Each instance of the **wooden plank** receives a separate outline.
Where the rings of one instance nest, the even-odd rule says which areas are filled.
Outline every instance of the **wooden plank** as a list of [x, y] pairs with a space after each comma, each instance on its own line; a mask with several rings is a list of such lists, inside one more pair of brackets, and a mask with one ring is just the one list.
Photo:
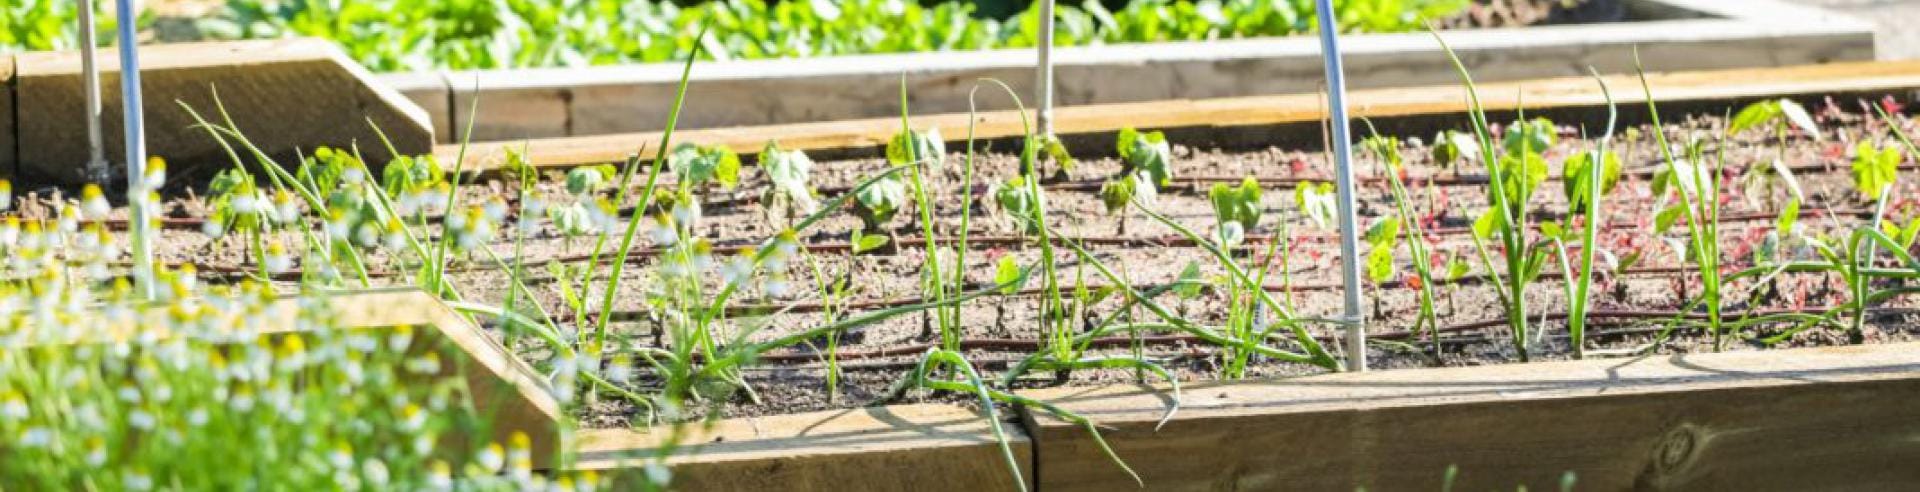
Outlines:
[[[1733, 101], [1765, 97], [1851, 93], [1897, 92], [1920, 88], [1920, 61], [1839, 63], [1788, 67], [1649, 74], [1648, 80], [1659, 102]], [[1317, 93], [1074, 106], [1055, 109], [1057, 130], [1064, 136], [1111, 133], [1122, 127], [1219, 130], [1313, 123], [1325, 118]], [[779, 140], [784, 147], [815, 151], [863, 149], [881, 146], [900, 126], [898, 117], [841, 121], [676, 131], [675, 141], [727, 146], [741, 153], [757, 152], [768, 140]], [[659, 131], [621, 134], [478, 143], [468, 149], [468, 169], [493, 169], [503, 162], [506, 149], [526, 148], [534, 165], [558, 167], [619, 161], [644, 148], [643, 157], [651, 157], [660, 140]], [[1594, 79], [1585, 77], [1480, 84], [1483, 105], [1490, 111], [1514, 110], [1524, 104], [1529, 109], [1599, 107], [1606, 103]], [[1386, 118], [1456, 114], [1468, 108], [1464, 89], [1457, 85], [1355, 91], [1350, 98], [1355, 116]], [[980, 112], [974, 130], [979, 139], [1018, 137], [1025, 132], [1018, 113], [1011, 111]], [[916, 126], [937, 126], [950, 141], [966, 138], [968, 114], [950, 113], [914, 117]], [[1624, 107], [1645, 101], [1636, 76], [1607, 76], [1616, 101]], [[454, 161], [460, 146], [443, 144], [434, 151], [445, 163]]]
[[[427, 113], [391, 88], [373, 81], [372, 76], [330, 41], [306, 38], [282, 39], [166, 44], [141, 46], [141, 68], [149, 155], [167, 158], [181, 176], [198, 166], [232, 167], [228, 151], [202, 129], [183, 104], [216, 123], [223, 119], [216, 107], [215, 92], [233, 122], [262, 151], [288, 164], [303, 150], [323, 145], [344, 149], [355, 144], [374, 162], [388, 161], [386, 141], [407, 156], [433, 151], [433, 125]], [[16, 102], [19, 178], [40, 185], [76, 185], [86, 181], [82, 167], [89, 159], [81, 59], [77, 50], [18, 53], [13, 84]], [[101, 57], [103, 146], [113, 162], [123, 161], [119, 60], [109, 54]]]
[[15, 99], [13, 77], [15, 70], [15, 57], [11, 55], [0, 55], [0, 176], [10, 179], [17, 174], [17, 161], [18, 157], [17, 142]]
[[[302, 303], [323, 302], [321, 309], [331, 317], [328, 327], [338, 330], [389, 330], [404, 326], [413, 328], [415, 347], [439, 347], [443, 362], [440, 377], [453, 377], [464, 374], [476, 408], [489, 418], [493, 433], [490, 439], [504, 444], [515, 431], [528, 434], [533, 449], [558, 449], [561, 411], [545, 385], [525, 363], [432, 295], [411, 288], [367, 290], [321, 297], [287, 298], [276, 301], [261, 316], [265, 323], [259, 328], [262, 335], [298, 334], [307, 328], [296, 323]], [[101, 333], [107, 339], [130, 339], [137, 334], [166, 337], [171, 313], [163, 307], [144, 311], [138, 317], [114, 318], [101, 314], [98, 323], [109, 323]], [[553, 453], [534, 452], [535, 467], [547, 466]]]
[[[1155, 431], [1169, 397], [1159, 389], [1140, 386], [1045, 389], [1023, 393], [1093, 419], [1103, 426], [1105, 438], [1154, 490], [1434, 490], [1451, 464], [1461, 469], [1455, 490], [1557, 489], [1563, 473], [1574, 472], [1580, 490], [1880, 490], [1909, 489], [1920, 480], [1920, 387], [1920, 343], [1877, 345], [1337, 374], [1282, 380], [1194, 385], [1184, 388], [1183, 407], [1174, 419]], [[1036, 443], [1040, 490], [1118, 490], [1132, 487], [1078, 427], [1048, 416], [1028, 414], [1029, 430]]]
[[[1016, 486], [1000, 446], [980, 413], [948, 405], [916, 404], [721, 420], [707, 426], [689, 423], [679, 441], [684, 447], [666, 462], [671, 466], [674, 490], [768, 490], [829, 492], [847, 490], [1011, 490]], [[579, 432], [579, 469], [611, 472], [617, 481], [640, 480], [638, 468], [671, 438], [669, 428], [655, 428], [648, 430], [592, 429]], [[1031, 479], [1031, 444], [1018, 425], [1003, 424], [1024, 477]]]

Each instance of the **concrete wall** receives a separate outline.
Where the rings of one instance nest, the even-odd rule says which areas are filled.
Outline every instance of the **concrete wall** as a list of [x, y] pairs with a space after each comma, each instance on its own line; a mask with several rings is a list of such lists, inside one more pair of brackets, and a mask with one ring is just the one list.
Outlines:
[[[1853, 19], [1769, 0], [1628, 0], [1634, 17], [1660, 19], [1621, 23], [1452, 31], [1443, 34], [1481, 81], [1586, 75], [1589, 65], [1609, 74], [1631, 71], [1635, 47], [1649, 70], [1694, 70], [1791, 65], [1874, 58], [1871, 26]], [[912, 110], [917, 113], [964, 112], [978, 78], [996, 78], [1009, 84], [1030, 103], [1035, 55], [1031, 50], [996, 50], [703, 63], [696, 65], [681, 128], [756, 125], [898, 115], [897, 78], [907, 74]], [[423, 106], [435, 109], [435, 123], [445, 122], [442, 143], [457, 139], [471, 119], [474, 141], [590, 135], [662, 129], [682, 66], [664, 63], [572, 69], [527, 69], [380, 76]], [[1061, 48], [1056, 54], [1057, 101], [1065, 105], [1289, 93], [1315, 91], [1323, 84], [1318, 41], [1309, 37], [1294, 37]], [[1343, 40], [1350, 86], [1360, 88], [1452, 83], [1457, 78], [1431, 34], [1356, 35]], [[1003, 92], [982, 90], [982, 108], [1010, 108]], [[468, 114], [476, 94], [480, 100], [477, 112]]]

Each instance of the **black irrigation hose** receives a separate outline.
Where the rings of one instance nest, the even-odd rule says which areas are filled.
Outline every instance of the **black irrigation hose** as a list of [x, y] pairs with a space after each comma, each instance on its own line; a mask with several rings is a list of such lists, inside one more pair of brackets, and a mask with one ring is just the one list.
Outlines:
[[[1650, 321], [1679, 319], [1700, 320], [1707, 318], [1705, 313], [1693, 312], [1648, 310], [1594, 310], [1587, 315], [1598, 324], [1627, 325]], [[1089, 348], [1100, 349], [1126, 348], [1136, 346], [1196, 346], [1207, 345], [1201, 338], [1187, 335], [1157, 335], [1136, 337], [1117, 336], [1097, 338], [1086, 341]], [[1045, 348], [1046, 341], [1034, 339], [983, 338], [962, 338], [958, 347], [963, 351], [1034, 352]], [[839, 351], [835, 359], [844, 361], [917, 356], [939, 345], [923, 343], [864, 350]], [[783, 353], [761, 354], [755, 361], [773, 364], [795, 364], [821, 361], [827, 354], [818, 352], [788, 351]], [[1782, 314], [1819, 314], [1831, 311], [1833, 307], [1755, 310], [1724, 313], [1722, 317], [1728, 319], [1750, 316], [1762, 316]], [[1458, 333], [1506, 326], [1507, 320], [1497, 319], [1450, 325], [1438, 328], [1437, 333]], [[1379, 340], [1411, 340], [1428, 336], [1426, 329], [1418, 332], [1398, 331], [1369, 334], [1369, 338]], [[1905, 315], [1920, 314], [1920, 309], [1902, 308], [1879, 308], [1868, 310], [1873, 315]], [[1530, 317], [1554, 320], [1566, 320], [1570, 315], [1565, 312], [1552, 312]], [[1344, 339], [1339, 335], [1321, 335], [1314, 338], [1323, 343], [1335, 343]], [[1618, 333], [1599, 332], [1594, 336], [1601, 336], [1644, 333], [1643, 329]], [[1441, 343], [1449, 343], [1444, 336]]]

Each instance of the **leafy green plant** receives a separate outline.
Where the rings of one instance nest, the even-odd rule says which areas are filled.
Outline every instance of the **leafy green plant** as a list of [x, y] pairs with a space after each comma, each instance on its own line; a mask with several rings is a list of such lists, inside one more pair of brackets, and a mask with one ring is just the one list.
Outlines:
[[1898, 165], [1905, 159], [1901, 149], [1897, 147], [1877, 148], [1872, 142], [1862, 141], [1855, 147], [1855, 157], [1850, 168], [1856, 191], [1869, 200], [1877, 200], [1890, 191], [1897, 178]]
[[[1417, 333], [1425, 326], [1432, 344], [1432, 355], [1438, 360], [1440, 349], [1434, 277], [1431, 270], [1433, 256], [1422, 223], [1423, 217], [1415, 212], [1404, 183], [1403, 162], [1399, 139], [1379, 135], [1370, 120], [1366, 120], [1371, 136], [1363, 142], [1362, 148], [1369, 150], [1384, 165], [1395, 207], [1395, 215], [1382, 218], [1372, 226], [1365, 236], [1369, 249], [1366, 267], [1368, 280], [1373, 283], [1377, 292], [1381, 291], [1381, 286], [1395, 275], [1393, 252], [1404, 223], [1414, 277], [1408, 282], [1416, 293], [1419, 305], [1418, 316], [1408, 331]], [[1377, 294], [1373, 296], [1375, 318], [1384, 317], [1380, 304], [1382, 295]]]
[[[199, 36], [216, 39], [306, 36], [334, 40], [353, 58], [377, 71], [598, 65], [679, 60], [693, 57], [755, 59], [858, 54], [1031, 47], [1038, 43], [1038, 4], [1027, 4], [1010, 18], [1003, 12], [987, 12], [975, 3], [949, 1], [926, 3], [879, 0], [805, 1], [728, 0], [688, 4], [662, 1], [595, 0], [411, 3], [400, 0], [227, 0], [220, 11], [192, 23]], [[1280, 36], [1308, 33], [1315, 28], [1313, 3], [1294, 0], [1202, 1], [1180, 0], [1136, 0], [1114, 10], [1101, 2], [1056, 5], [1056, 44], [1081, 45]], [[1427, 22], [1456, 15], [1468, 7], [1469, 0], [1345, 0], [1335, 3], [1342, 30], [1352, 32], [1400, 32], [1421, 29]], [[72, 43], [73, 6], [57, 0], [24, 0], [0, 9], [0, 50], [18, 46], [33, 50], [66, 47]]]
[[1659, 147], [1666, 167], [1656, 174], [1652, 184], [1652, 192], [1662, 203], [1655, 219], [1655, 235], [1664, 234], [1683, 217], [1688, 230], [1688, 241], [1676, 241], [1679, 255], [1699, 274], [1702, 285], [1702, 295], [1689, 306], [1704, 305], [1707, 315], [1705, 328], [1713, 337], [1716, 348], [1724, 348], [1730, 327], [1723, 320], [1723, 282], [1719, 244], [1721, 201], [1721, 177], [1726, 145], [1717, 146], [1720, 150], [1711, 168], [1704, 161], [1703, 141], [1693, 140], [1685, 146], [1686, 158], [1679, 158], [1669, 143], [1649, 85], [1642, 69], [1640, 77], [1652, 121], [1654, 140]]
[[886, 224], [907, 204], [906, 185], [897, 178], [885, 178], [854, 195], [855, 199], [852, 211], [863, 222], [863, 230], [869, 233], [887, 234]]
[[1479, 142], [1470, 134], [1452, 130], [1441, 130], [1435, 136], [1431, 148], [1431, 157], [1434, 163], [1444, 169], [1451, 169], [1457, 164], [1480, 154]]
[[1595, 260], [1602, 246], [1599, 241], [1599, 231], [1606, 217], [1603, 211], [1605, 197], [1619, 181], [1620, 167], [1618, 156], [1609, 148], [1617, 118], [1617, 109], [1605, 80], [1595, 71], [1594, 77], [1608, 105], [1608, 120], [1595, 148], [1569, 158], [1564, 167], [1563, 183], [1567, 184], [1565, 194], [1571, 206], [1570, 212], [1583, 226], [1579, 236], [1579, 264], [1576, 270], [1567, 248], [1572, 231], [1549, 231], [1543, 223], [1543, 233], [1552, 243], [1557, 252], [1563, 278], [1570, 280], [1565, 284], [1568, 303], [1568, 328], [1573, 358], [1585, 358], [1587, 316], [1591, 303], [1591, 292], [1596, 266]]
[[758, 156], [758, 165], [767, 176], [771, 184], [761, 198], [763, 213], [771, 214], [776, 206], [784, 205], [789, 227], [797, 214], [811, 213], [819, 207], [810, 179], [813, 162], [802, 150], [784, 150], [776, 142], [770, 141]]
[[1042, 207], [1036, 194], [1027, 184], [1029, 180], [1026, 176], [1013, 176], [1004, 184], [994, 187], [992, 194], [999, 209], [1014, 225], [1022, 235], [1038, 235], [1040, 225], [1034, 216]]
[[1107, 214], [1120, 216], [1117, 225], [1117, 234], [1126, 235], [1127, 212], [1132, 202], [1136, 200], [1151, 204], [1155, 201], [1158, 193], [1158, 187], [1147, 173], [1135, 172], [1107, 179], [1103, 183], [1098, 193]]
[[1142, 133], [1131, 127], [1124, 127], [1117, 136], [1117, 147], [1118, 155], [1123, 165], [1121, 175], [1130, 175], [1144, 172], [1156, 186], [1166, 186], [1171, 180], [1170, 163], [1173, 161], [1171, 147], [1163, 132], [1157, 131]]
[[[1537, 276], [1544, 262], [1546, 249], [1529, 239], [1528, 211], [1527, 202], [1546, 178], [1547, 166], [1540, 153], [1555, 141], [1557, 134], [1552, 123], [1544, 118], [1527, 121], [1522, 114], [1521, 121], [1508, 127], [1502, 147], [1494, 147], [1489, 121], [1472, 78], [1458, 56], [1438, 33], [1433, 34], [1447, 53], [1468, 92], [1470, 109], [1468, 113], [1474, 136], [1480, 141], [1481, 161], [1486, 164], [1489, 180], [1486, 190], [1491, 206], [1474, 221], [1471, 234], [1475, 247], [1501, 302], [1514, 347], [1522, 361], [1530, 360], [1532, 334], [1527, 317], [1526, 288]], [[1487, 244], [1493, 240], [1503, 261], [1496, 263]]]
[[1263, 213], [1261, 198], [1263, 193], [1257, 180], [1250, 176], [1243, 179], [1239, 186], [1217, 183], [1209, 190], [1209, 198], [1213, 206], [1217, 222], [1216, 236], [1224, 244], [1229, 247], [1243, 243], [1246, 233], [1257, 227]]
[[741, 164], [738, 155], [729, 149], [719, 146], [702, 146], [689, 143], [678, 144], [668, 158], [668, 166], [680, 180], [683, 187], [698, 189], [710, 183], [715, 183], [730, 190], [738, 184]]

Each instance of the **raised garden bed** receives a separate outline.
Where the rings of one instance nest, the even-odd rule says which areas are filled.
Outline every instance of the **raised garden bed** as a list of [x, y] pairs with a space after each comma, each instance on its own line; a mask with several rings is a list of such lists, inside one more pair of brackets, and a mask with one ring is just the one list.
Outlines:
[[[1108, 444], [1149, 484], [1261, 486], [1286, 477], [1261, 456], [1198, 477], [1177, 463], [1183, 449], [1244, 428], [1248, 442], [1305, 442], [1333, 428], [1352, 474], [1306, 483], [1394, 488], [1444, 480], [1446, 463], [1460, 465], [1470, 486], [1549, 485], [1567, 471], [1603, 487], [1736, 484], [1765, 472], [1845, 462], [1809, 475], [1869, 486], [1907, 478], [1892, 462], [1915, 451], [1874, 436], [1905, 435], [1910, 405], [1870, 406], [1870, 394], [1913, 392], [1911, 289], [1920, 203], [1909, 200], [1912, 66], [1895, 64], [1669, 75], [1647, 79], [1667, 125], [1650, 126], [1637, 79], [1539, 82], [1561, 94], [1517, 124], [1497, 100], [1484, 153], [1434, 159], [1435, 132], [1463, 130], [1459, 88], [1406, 90], [1371, 122], [1384, 132], [1425, 139], [1365, 146], [1360, 214], [1367, 225], [1400, 218], [1409, 239], [1386, 233], [1370, 257], [1374, 365], [1397, 370], [1266, 382], [1194, 383], [1331, 373], [1344, 355], [1332, 344], [1335, 247], [1311, 196], [1294, 204], [1294, 191], [1329, 174], [1309, 136], [1260, 140], [1257, 132], [1314, 121], [1311, 109], [1221, 119], [1249, 99], [1175, 102], [1145, 122], [1174, 130], [1170, 143], [1113, 136], [1134, 104], [1061, 114], [1069, 149], [1087, 149], [1072, 170], [1056, 159], [1036, 161], [1023, 182], [1007, 121], [989, 122], [980, 147], [964, 147], [968, 115], [937, 116], [948, 150], [937, 160], [929, 144], [871, 159], [875, 122], [846, 122], [822, 138], [792, 127], [695, 132], [695, 138], [789, 137], [823, 153], [808, 173], [795, 173], [793, 154], [766, 154], [767, 169], [811, 176], [783, 201], [819, 200], [820, 216], [776, 206], [769, 175], [747, 167], [735, 187], [723, 185], [724, 151], [680, 148], [671, 168], [632, 158], [638, 176], [621, 188], [619, 169], [578, 166], [599, 159], [564, 152], [504, 158], [505, 143], [442, 161], [487, 174], [455, 189], [442, 171], [399, 160], [377, 174], [340, 152], [318, 152], [288, 175], [223, 172], [206, 191], [170, 202], [158, 241], [162, 271], [218, 283], [249, 277], [305, 290], [417, 284], [487, 324], [514, 355], [529, 360], [582, 431], [580, 468], [633, 469], [656, 479], [662, 463], [687, 471], [686, 484], [725, 488], [768, 475], [823, 489], [846, 470], [903, 468], [914, 474], [896, 483], [1004, 483], [1066, 488], [1131, 478], [1089, 442], [1103, 414], [1117, 422]], [[1606, 114], [1590, 94], [1606, 82], [1623, 109], [1609, 145], [1621, 166], [1599, 216], [1574, 220], [1562, 191], [1568, 162], [1597, 149]], [[1511, 454], [1448, 452], [1439, 445], [1506, 416], [1538, 429], [1562, 414], [1615, 427], [1485, 437]], [[1849, 446], [1809, 447], [1794, 461], [1748, 461], [1756, 439], [1799, 440], [1842, 421]], [[1585, 318], [1563, 288], [1574, 276], [1559, 243], [1614, 258], [1577, 267], [1599, 276]], [[103, 219], [94, 195], [74, 204], [21, 200], [27, 219], [74, 219]], [[1501, 173], [1490, 163], [1541, 161], [1530, 193], [1487, 195], [1488, 185], [1536, 175]], [[1158, 198], [1109, 213], [1105, 180], [1116, 175]], [[1838, 415], [1752, 411], [1758, 401], [1810, 407], [1824, 401], [1859, 402]], [[1541, 275], [1518, 281], [1504, 254], [1538, 250]], [[1363, 461], [1407, 454], [1422, 448], [1435, 456], [1402, 470]], [[1477, 220], [1490, 205], [1527, 225], [1506, 233]], [[1612, 432], [1619, 439], [1552, 452], [1560, 438]], [[655, 461], [662, 440], [713, 452]], [[1553, 233], [1596, 218], [1607, 224], [1592, 240]], [[1409, 442], [1387, 442], [1379, 419], [1404, 419]], [[897, 217], [852, 217], [840, 206], [897, 207]], [[709, 426], [663, 426], [638, 436], [629, 427], [730, 417]], [[927, 244], [954, 245], [969, 258], [956, 267]], [[1582, 355], [1599, 360], [1516, 365], [1505, 363]], [[1734, 74], [1774, 84], [1716, 85]], [[899, 447], [838, 447], [837, 437]], [[912, 401], [956, 406], [853, 408]], [[1530, 466], [1498, 466], [1517, 455], [1542, 458]], [[1569, 319], [1587, 320], [1584, 339], [1572, 339]], [[873, 191], [883, 179], [896, 179], [893, 199]], [[274, 181], [301, 183], [301, 192], [269, 191]], [[1718, 298], [1704, 278], [1726, 278]], [[1665, 140], [1699, 144], [1668, 153]], [[1844, 452], [1879, 450], [1870, 461]], [[1169, 385], [1143, 394], [1139, 382]]]

